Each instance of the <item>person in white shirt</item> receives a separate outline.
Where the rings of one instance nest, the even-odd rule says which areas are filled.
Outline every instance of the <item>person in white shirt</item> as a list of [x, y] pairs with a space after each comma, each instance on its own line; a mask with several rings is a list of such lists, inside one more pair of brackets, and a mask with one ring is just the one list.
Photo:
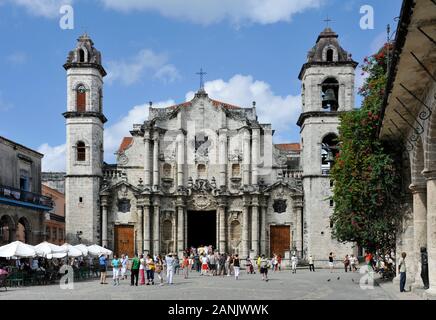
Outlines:
[[170, 253], [166, 256], [165, 261], [167, 273], [166, 278], [167, 276], [167, 283], [169, 284], [173, 284], [174, 266], [175, 260], [172, 253]]
[[128, 256], [122, 254], [121, 263], [121, 278], [122, 280], [127, 279], [126, 271], [127, 271]]
[[291, 258], [291, 265], [292, 273], [294, 273], [295, 275], [297, 266], [298, 260], [297, 258], [294, 253]]
[[357, 258], [353, 255], [355, 254], [351, 254], [350, 258], [349, 259], [350, 263], [351, 271], [355, 272], [357, 270], [356, 266], [356, 262]]
[[314, 260], [312, 255], [310, 255], [308, 259], [309, 267], [309, 269], [312, 273], [312, 271], [315, 272], [314, 264]]

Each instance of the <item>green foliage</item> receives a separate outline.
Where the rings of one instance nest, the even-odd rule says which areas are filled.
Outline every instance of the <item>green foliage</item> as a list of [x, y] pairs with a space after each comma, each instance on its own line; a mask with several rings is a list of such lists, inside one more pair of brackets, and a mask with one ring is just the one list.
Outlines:
[[401, 195], [401, 180], [400, 169], [394, 153], [388, 150], [377, 137], [377, 129], [380, 124], [380, 111], [386, 85], [387, 51], [392, 49], [391, 45], [385, 45], [377, 54], [365, 59], [362, 69], [362, 75], [367, 74], [365, 82], [359, 92], [364, 98], [361, 108], [341, 115], [341, 123], [339, 129], [339, 150], [331, 174], [334, 181], [333, 198], [335, 205], [334, 213], [331, 218], [333, 225], [333, 237], [340, 241], [345, 242], [351, 241], [372, 251], [378, 249], [387, 250], [395, 247], [395, 234], [401, 223], [402, 218], [399, 207]]

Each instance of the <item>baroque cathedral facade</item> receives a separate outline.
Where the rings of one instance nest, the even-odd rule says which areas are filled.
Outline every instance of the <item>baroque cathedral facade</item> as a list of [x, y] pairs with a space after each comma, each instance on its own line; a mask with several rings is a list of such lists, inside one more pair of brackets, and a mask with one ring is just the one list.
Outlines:
[[334, 205], [329, 199], [332, 187], [329, 171], [337, 151], [336, 140], [340, 113], [354, 109], [354, 74], [357, 64], [339, 44], [337, 34], [327, 27], [319, 36], [299, 74], [302, 84], [302, 112], [298, 121], [301, 131], [301, 143], [273, 144], [274, 128], [257, 117], [255, 101], [251, 107], [242, 107], [215, 100], [201, 87], [191, 101], [164, 108], [155, 108], [150, 104], [148, 120], [133, 126], [120, 143], [115, 164], [108, 164], [103, 161], [104, 139], [103, 79], [106, 74], [100, 53], [86, 33], [79, 38], [75, 49], [70, 52], [64, 67], [67, 73], [67, 111], [63, 113], [66, 120], [67, 151], [65, 183], [66, 205], [66, 234], [68, 243], [97, 243], [112, 249], [117, 253], [127, 253], [131, 256], [135, 252], [158, 253], [181, 252], [190, 246], [211, 245], [221, 252], [239, 253], [242, 257], [277, 253], [285, 257], [294, 252], [303, 258], [312, 255], [318, 260], [325, 260], [331, 250], [339, 256], [352, 253], [357, 249], [351, 244], [341, 244], [331, 239], [330, 217]]

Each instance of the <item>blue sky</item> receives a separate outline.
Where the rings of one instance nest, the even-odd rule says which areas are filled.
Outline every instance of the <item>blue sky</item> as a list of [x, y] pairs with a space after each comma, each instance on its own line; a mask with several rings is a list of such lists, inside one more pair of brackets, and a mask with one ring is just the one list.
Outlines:
[[[314, 45], [318, 35], [326, 25], [323, 21], [327, 15], [334, 21], [329, 24], [339, 35], [340, 43], [359, 63], [384, 42], [388, 22], [396, 30], [395, 17], [400, 16], [401, 0], [370, 1], [366, 0], [341, 1], [337, 0], [183, 0], [122, 0], [0, 0], [0, 32], [2, 36], [0, 55], [0, 135], [45, 153], [43, 170], [64, 170], [65, 136], [64, 119], [61, 114], [66, 109], [66, 82], [63, 64], [69, 51], [75, 47], [78, 36], [85, 31], [91, 36], [97, 49], [102, 52], [104, 66], [110, 75], [105, 79], [104, 98], [104, 113], [108, 119], [105, 136], [105, 160], [114, 163], [114, 153], [123, 136], [128, 135], [132, 123], [141, 123], [146, 117], [148, 100], [159, 106], [186, 101], [199, 86], [198, 70], [202, 67], [206, 70], [206, 89], [212, 98], [247, 107], [255, 100], [261, 122], [271, 122], [276, 130], [275, 142], [299, 142], [299, 129], [295, 124], [300, 112], [300, 85], [298, 74], [309, 49]], [[59, 7], [69, 2], [74, 9], [74, 30], [62, 30], [59, 26]], [[361, 30], [359, 23], [362, 15], [359, 11], [364, 4], [374, 7], [374, 30]], [[356, 71], [357, 83], [361, 82], [360, 69]]]

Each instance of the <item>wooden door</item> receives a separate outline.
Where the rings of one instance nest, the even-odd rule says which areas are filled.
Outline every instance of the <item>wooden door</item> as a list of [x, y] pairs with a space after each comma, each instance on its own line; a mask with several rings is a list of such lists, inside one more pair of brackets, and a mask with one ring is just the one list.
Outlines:
[[273, 253], [280, 255], [284, 258], [285, 251], [289, 251], [290, 249], [290, 245], [291, 241], [290, 236], [290, 226], [271, 226], [270, 229], [270, 255], [275, 254]]
[[122, 254], [126, 254], [130, 257], [134, 257], [134, 228], [133, 226], [123, 225], [118, 225], [116, 226], [115, 227], [115, 253], [119, 256]]

